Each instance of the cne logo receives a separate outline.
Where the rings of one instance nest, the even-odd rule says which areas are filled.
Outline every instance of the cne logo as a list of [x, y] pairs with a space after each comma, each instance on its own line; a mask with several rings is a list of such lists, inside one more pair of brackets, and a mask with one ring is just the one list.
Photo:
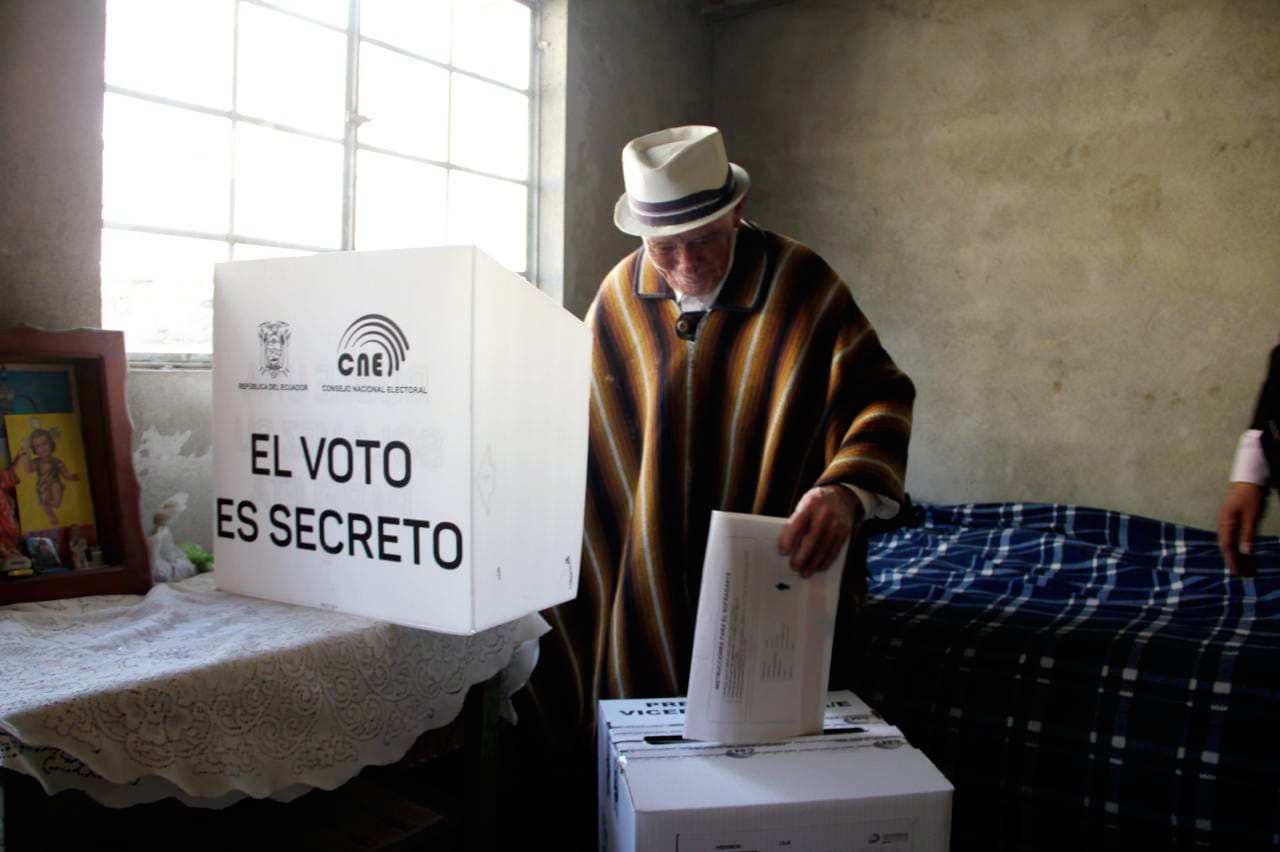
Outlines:
[[341, 338], [338, 348], [337, 369], [344, 376], [371, 377], [389, 377], [399, 370], [405, 359], [409, 346], [407, 339], [400, 327], [392, 319], [380, 314], [366, 314], [351, 323]]

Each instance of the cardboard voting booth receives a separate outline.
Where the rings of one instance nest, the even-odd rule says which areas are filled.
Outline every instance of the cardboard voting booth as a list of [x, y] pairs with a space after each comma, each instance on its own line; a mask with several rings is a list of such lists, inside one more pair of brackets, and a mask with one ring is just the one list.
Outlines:
[[716, 852], [720, 850], [804, 850], [808, 852], [945, 852], [948, 848], [953, 787], [930, 761], [850, 691], [829, 693], [822, 734], [746, 746], [689, 741], [682, 738], [684, 699], [620, 700], [599, 702], [599, 823], [601, 852]]
[[452, 633], [473, 633], [569, 599], [576, 595], [582, 537], [590, 377], [590, 334], [582, 323], [533, 286], [470, 246], [310, 256], [219, 264], [215, 272], [214, 353], [215, 577], [218, 587], [232, 592], [352, 613]]

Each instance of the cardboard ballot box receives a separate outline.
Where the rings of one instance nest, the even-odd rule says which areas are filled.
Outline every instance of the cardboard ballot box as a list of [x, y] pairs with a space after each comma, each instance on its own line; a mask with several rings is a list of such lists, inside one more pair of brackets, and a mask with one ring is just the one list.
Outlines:
[[922, 753], [908, 744], [896, 727], [887, 724], [850, 691], [830, 692], [822, 734], [771, 743], [740, 746], [682, 740], [683, 699], [600, 701], [598, 746], [599, 754], [600, 849], [610, 852], [715, 852], [722, 850], [833, 852], [925, 852], [948, 849], [953, 787]]
[[348, 612], [451, 633], [475, 632], [570, 599], [577, 591], [584, 507], [591, 342], [586, 326], [542, 293], [471, 246], [309, 256], [219, 264], [215, 273], [214, 354], [215, 579], [219, 588], [243, 594]]

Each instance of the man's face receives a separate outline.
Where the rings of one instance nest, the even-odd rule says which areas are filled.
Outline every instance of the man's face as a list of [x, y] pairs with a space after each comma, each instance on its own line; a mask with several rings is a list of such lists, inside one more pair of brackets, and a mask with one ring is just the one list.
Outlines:
[[733, 234], [742, 217], [740, 207], [718, 219], [693, 230], [670, 236], [645, 238], [644, 243], [650, 259], [664, 275], [671, 287], [683, 295], [703, 296], [713, 291], [727, 272], [732, 258]]

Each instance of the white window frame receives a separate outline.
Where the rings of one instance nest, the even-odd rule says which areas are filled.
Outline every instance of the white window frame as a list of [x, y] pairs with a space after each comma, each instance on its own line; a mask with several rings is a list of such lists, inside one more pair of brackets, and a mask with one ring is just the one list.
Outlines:
[[[378, 40], [359, 35], [359, 0], [348, 0], [348, 22], [345, 28], [276, 5], [266, 0], [235, 0], [233, 51], [238, 50], [239, 15], [243, 5], [252, 5], [346, 35], [347, 43], [344, 135], [340, 138], [279, 124], [240, 113], [235, 102], [239, 68], [234, 56], [232, 63], [232, 109], [222, 110], [105, 83], [103, 92], [136, 99], [169, 108], [180, 109], [343, 145], [344, 165], [342, 211], [341, 251], [354, 249], [358, 214], [355, 206], [357, 152], [363, 150], [524, 186], [526, 190], [526, 252], [524, 277], [537, 282], [537, 210], [540, 67], [540, 0], [511, 0], [530, 8], [530, 64], [527, 90]], [[357, 128], [367, 120], [358, 110], [358, 56], [362, 42], [528, 97], [529, 109], [526, 179], [520, 180], [463, 166], [452, 162], [419, 157], [358, 142]], [[235, 243], [308, 252], [329, 252], [335, 249], [238, 235], [235, 231], [235, 175], [230, 176], [228, 190], [231, 194], [230, 231], [225, 234], [103, 220], [101, 228], [158, 235], [226, 242], [229, 261]], [[213, 357], [206, 353], [160, 353], [131, 350], [127, 355], [131, 368], [209, 368]], [[446, 122], [452, 123], [452, 112], [446, 112]]]

